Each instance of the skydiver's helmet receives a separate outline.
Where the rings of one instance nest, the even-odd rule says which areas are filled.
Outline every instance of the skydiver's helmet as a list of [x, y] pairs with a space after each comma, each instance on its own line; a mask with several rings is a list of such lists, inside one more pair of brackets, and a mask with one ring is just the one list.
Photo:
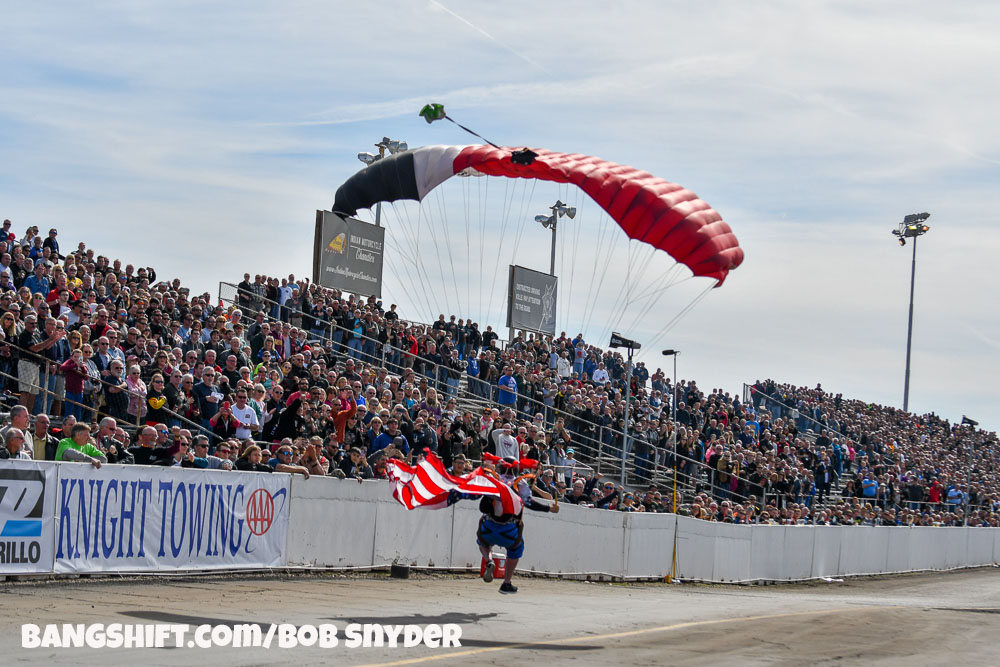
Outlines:
[[512, 456], [505, 456], [496, 463], [496, 469], [502, 480], [509, 483], [516, 477], [519, 471], [519, 463], [518, 459]]

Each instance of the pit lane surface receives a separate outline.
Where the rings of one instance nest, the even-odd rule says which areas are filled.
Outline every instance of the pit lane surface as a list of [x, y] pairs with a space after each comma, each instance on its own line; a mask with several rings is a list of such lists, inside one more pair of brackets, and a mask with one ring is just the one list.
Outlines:
[[[192, 665], [313, 664], [356, 665], [507, 665], [544, 663], [548, 665], [848, 665], [1000, 664], [1000, 570], [990, 568], [970, 571], [763, 587], [684, 585], [616, 585], [520, 578], [518, 595], [500, 596], [496, 586], [468, 577], [420, 576], [404, 581], [378, 577], [308, 576], [243, 578], [173, 578], [2, 584], [0, 592], [8, 623], [0, 634], [3, 663]], [[252, 623], [335, 624], [340, 628], [350, 622], [392, 624], [459, 623], [463, 631], [461, 648], [280, 648], [21, 649], [20, 623], [73, 623], [185, 623], [191, 625]]]

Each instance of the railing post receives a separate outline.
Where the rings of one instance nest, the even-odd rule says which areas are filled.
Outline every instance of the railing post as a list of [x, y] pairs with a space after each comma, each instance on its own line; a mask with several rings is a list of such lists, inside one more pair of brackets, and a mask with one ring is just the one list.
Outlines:
[[40, 389], [40, 397], [42, 400], [42, 408], [40, 413], [48, 414], [48, 396], [49, 398], [48, 390], [49, 364], [49, 360], [42, 355], [43, 377]]

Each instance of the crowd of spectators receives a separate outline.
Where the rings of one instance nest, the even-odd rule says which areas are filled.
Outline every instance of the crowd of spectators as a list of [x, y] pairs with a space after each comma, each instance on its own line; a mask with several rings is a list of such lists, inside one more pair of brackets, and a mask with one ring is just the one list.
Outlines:
[[[600, 462], [619, 459], [624, 444], [625, 362], [621, 354], [585, 342], [584, 337], [519, 335], [504, 345], [490, 326], [443, 314], [431, 325], [405, 320], [397, 309], [297, 279], [245, 274], [230, 304], [214, 303], [210, 294], [192, 295], [179, 279], [158, 280], [155, 270], [111, 260], [80, 243], [70, 252], [61, 252], [56, 229], [42, 240], [34, 227], [18, 240], [4, 221], [0, 262], [0, 394], [11, 407], [0, 458], [44, 458], [102, 464], [151, 464], [384, 480], [389, 456], [411, 460], [432, 450], [457, 474], [473, 469], [484, 452], [537, 460], [542, 464], [532, 490], [570, 503], [624, 511], [670, 511], [717, 521], [798, 523], [949, 524], [963, 521], [966, 502], [974, 507], [971, 523], [993, 526], [998, 484], [993, 459], [996, 435], [929, 416], [917, 416], [808, 389], [758, 382], [745, 402], [741, 392], [702, 391], [693, 380], [678, 382], [675, 416], [671, 404], [672, 386], [662, 369], [650, 373], [642, 362], [633, 368], [628, 445], [630, 490], [599, 474]], [[682, 487], [677, 498], [662, 489], [674, 469]], [[965, 467], [971, 447], [974, 465]]]

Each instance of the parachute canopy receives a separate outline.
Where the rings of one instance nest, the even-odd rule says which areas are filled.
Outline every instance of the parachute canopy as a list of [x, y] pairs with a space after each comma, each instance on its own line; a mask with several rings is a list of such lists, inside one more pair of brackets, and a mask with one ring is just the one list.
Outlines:
[[630, 239], [641, 241], [668, 253], [698, 276], [714, 278], [720, 286], [730, 271], [742, 263], [744, 255], [732, 230], [716, 211], [689, 190], [640, 170], [589, 156], [533, 149], [538, 156], [528, 164], [510, 159], [521, 149], [499, 148], [488, 145], [450, 146], [435, 145], [402, 152], [380, 159], [352, 176], [337, 190], [333, 212], [354, 216], [359, 209], [372, 208], [376, 203], [408, 199], [420, 201], [432, 190], [449, 178], [468, 169], [484, 175], [543, 180], [577, 185], [610, 215]]

